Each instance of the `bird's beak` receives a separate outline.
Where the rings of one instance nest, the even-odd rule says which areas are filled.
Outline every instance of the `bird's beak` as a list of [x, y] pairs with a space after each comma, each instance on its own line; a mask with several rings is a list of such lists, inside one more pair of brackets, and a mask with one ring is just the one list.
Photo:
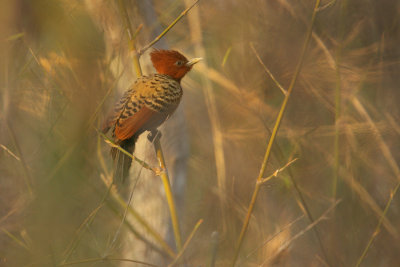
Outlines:
[[185, 64], [185, 65], [189, 67], [190, 67], [202, 60], [204, 58], [194, 58], [190, 60]]

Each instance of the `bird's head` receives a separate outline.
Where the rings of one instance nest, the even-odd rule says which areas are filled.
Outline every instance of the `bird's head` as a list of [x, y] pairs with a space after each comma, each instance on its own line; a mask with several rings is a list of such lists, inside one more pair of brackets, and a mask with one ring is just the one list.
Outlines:
[[168, 75], [179, 82], [185, 75], [185, 74], [191, 70], [192, 66], [201, 60], [201, 58], [194, 58], [189, 60], [184, 56], [178, 52], [173, 50], [155, 50], [150, 53], [152, 64], [156, 70], [159, 74], [164, 74]]

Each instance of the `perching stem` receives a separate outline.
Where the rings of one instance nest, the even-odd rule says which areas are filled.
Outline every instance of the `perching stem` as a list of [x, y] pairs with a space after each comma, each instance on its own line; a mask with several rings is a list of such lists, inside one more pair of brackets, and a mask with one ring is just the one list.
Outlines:
[[[176, 246], [179, 252], [182, 248], [182, 244], [179, 226], [176, 209], [175, 203], [172, 192], [168, 175], [166, 170], [166, 166], [160, 142], [160, 135], [159, 133], [154, 136], [154, 146], [159, 164], [162, 170], [161, 172], [157, 173], [161, 178], [163, 183], [170, 211], [170, 214], [174, 231]], [[133, 60], [136, 72], [138, 77], [142, 75], [142, 71], [140, 65], [139, 56], [156, 43], [183, 17], [189, 12], [189, 10], [195, 6], [199, 0], [197, 0], [189, 7], [184, 10], [164, 31], [151, 42], [143, 48], [138, 52], [136, 49], [135, 42], [136, 33], [133, 33], [129, 18], [123, 0], [118, 0], [119, 6], [120, 11], [124, 18], [124, 22], [127, 32], [130, 43], [130, 48], [133, 52]], [[138, 28], [137, 32], [140, 30]]]
[[171, 219], [174, 232], [176, 247], [179, 252], [182, 248], [182, 244], [179, 223], [177, 215], [176, 207], [172, 191], [169, 178], [166, 167], [164, 156], [162, 151], [160, 141], [161, 133], [157, 131], [151, 133], [154, 147], [160, 167], [163, 171], [161, 171], [159, 175], [163, 183], [170, 212]]

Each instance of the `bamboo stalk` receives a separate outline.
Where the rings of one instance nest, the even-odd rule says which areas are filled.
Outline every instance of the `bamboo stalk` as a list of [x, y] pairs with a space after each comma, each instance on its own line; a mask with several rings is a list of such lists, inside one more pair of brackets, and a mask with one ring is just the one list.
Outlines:
[[314, 9], [312, 15], [311, 22], [307, 32], [306, 38], [303, 45], [299, 61], [296, 67], [295, 72], [288, 89], [282, 104], [277, 118], [270, 138], [267, 147], [266, 151], [261, 168], [259, 173], [255, 187], [244, 222], [236, 247], [234, 254], [234, 257], [232, 262], [232, 266], [235, 266], [238, 257], [243, 241], [244, 237], [246, 233], [255, 204], [261, 185], [260, 181], [262, 181], [263, 175], [265, 171], [270, 155], [271, 150], [274, 142], [288, 102], [290, 96], [292, 92], [303, 64], [306, 52], [310, 39], [317, 12], [320, 4], [320, 0], [316, 0]]
[[174, 232], [175, 241], [177, 250], [180, 251], [182, 248], [182, 244], [180, 231], [178, 218], [176, 209], [176, 205], [174, 199], [172, 191], [168, 174], [166, 168], [165, 160], [163, 154], [160, 142], [160, 137], [158, 133], [153, 142], [155, 151], [156, 153], [160, 168], [165, 171], [161, 171], [159, 175], [163, 183], [170, 212], [171, 219]]

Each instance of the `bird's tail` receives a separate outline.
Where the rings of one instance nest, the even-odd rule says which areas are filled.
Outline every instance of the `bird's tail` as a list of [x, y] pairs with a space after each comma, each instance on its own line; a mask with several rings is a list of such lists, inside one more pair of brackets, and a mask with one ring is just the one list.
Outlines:
[[[115, 184], [121, 184], [125, 181], [129, 174], [129, 170], [132, 162], [132, 158], [127, 155], [123, 152], [121, 151], [117, 148], [113, 147], [111, 150], [111, 154], [113, 158], [115, 163], [114, 172], [114, 178], [113, 180]], [[135, 144], [139, 136], [135, 135], [134, 134], [131, 138], [121, 141], [120, 144], [121, 148], [125, 150], [131, 154], [133, 153], [135, 148]]]

